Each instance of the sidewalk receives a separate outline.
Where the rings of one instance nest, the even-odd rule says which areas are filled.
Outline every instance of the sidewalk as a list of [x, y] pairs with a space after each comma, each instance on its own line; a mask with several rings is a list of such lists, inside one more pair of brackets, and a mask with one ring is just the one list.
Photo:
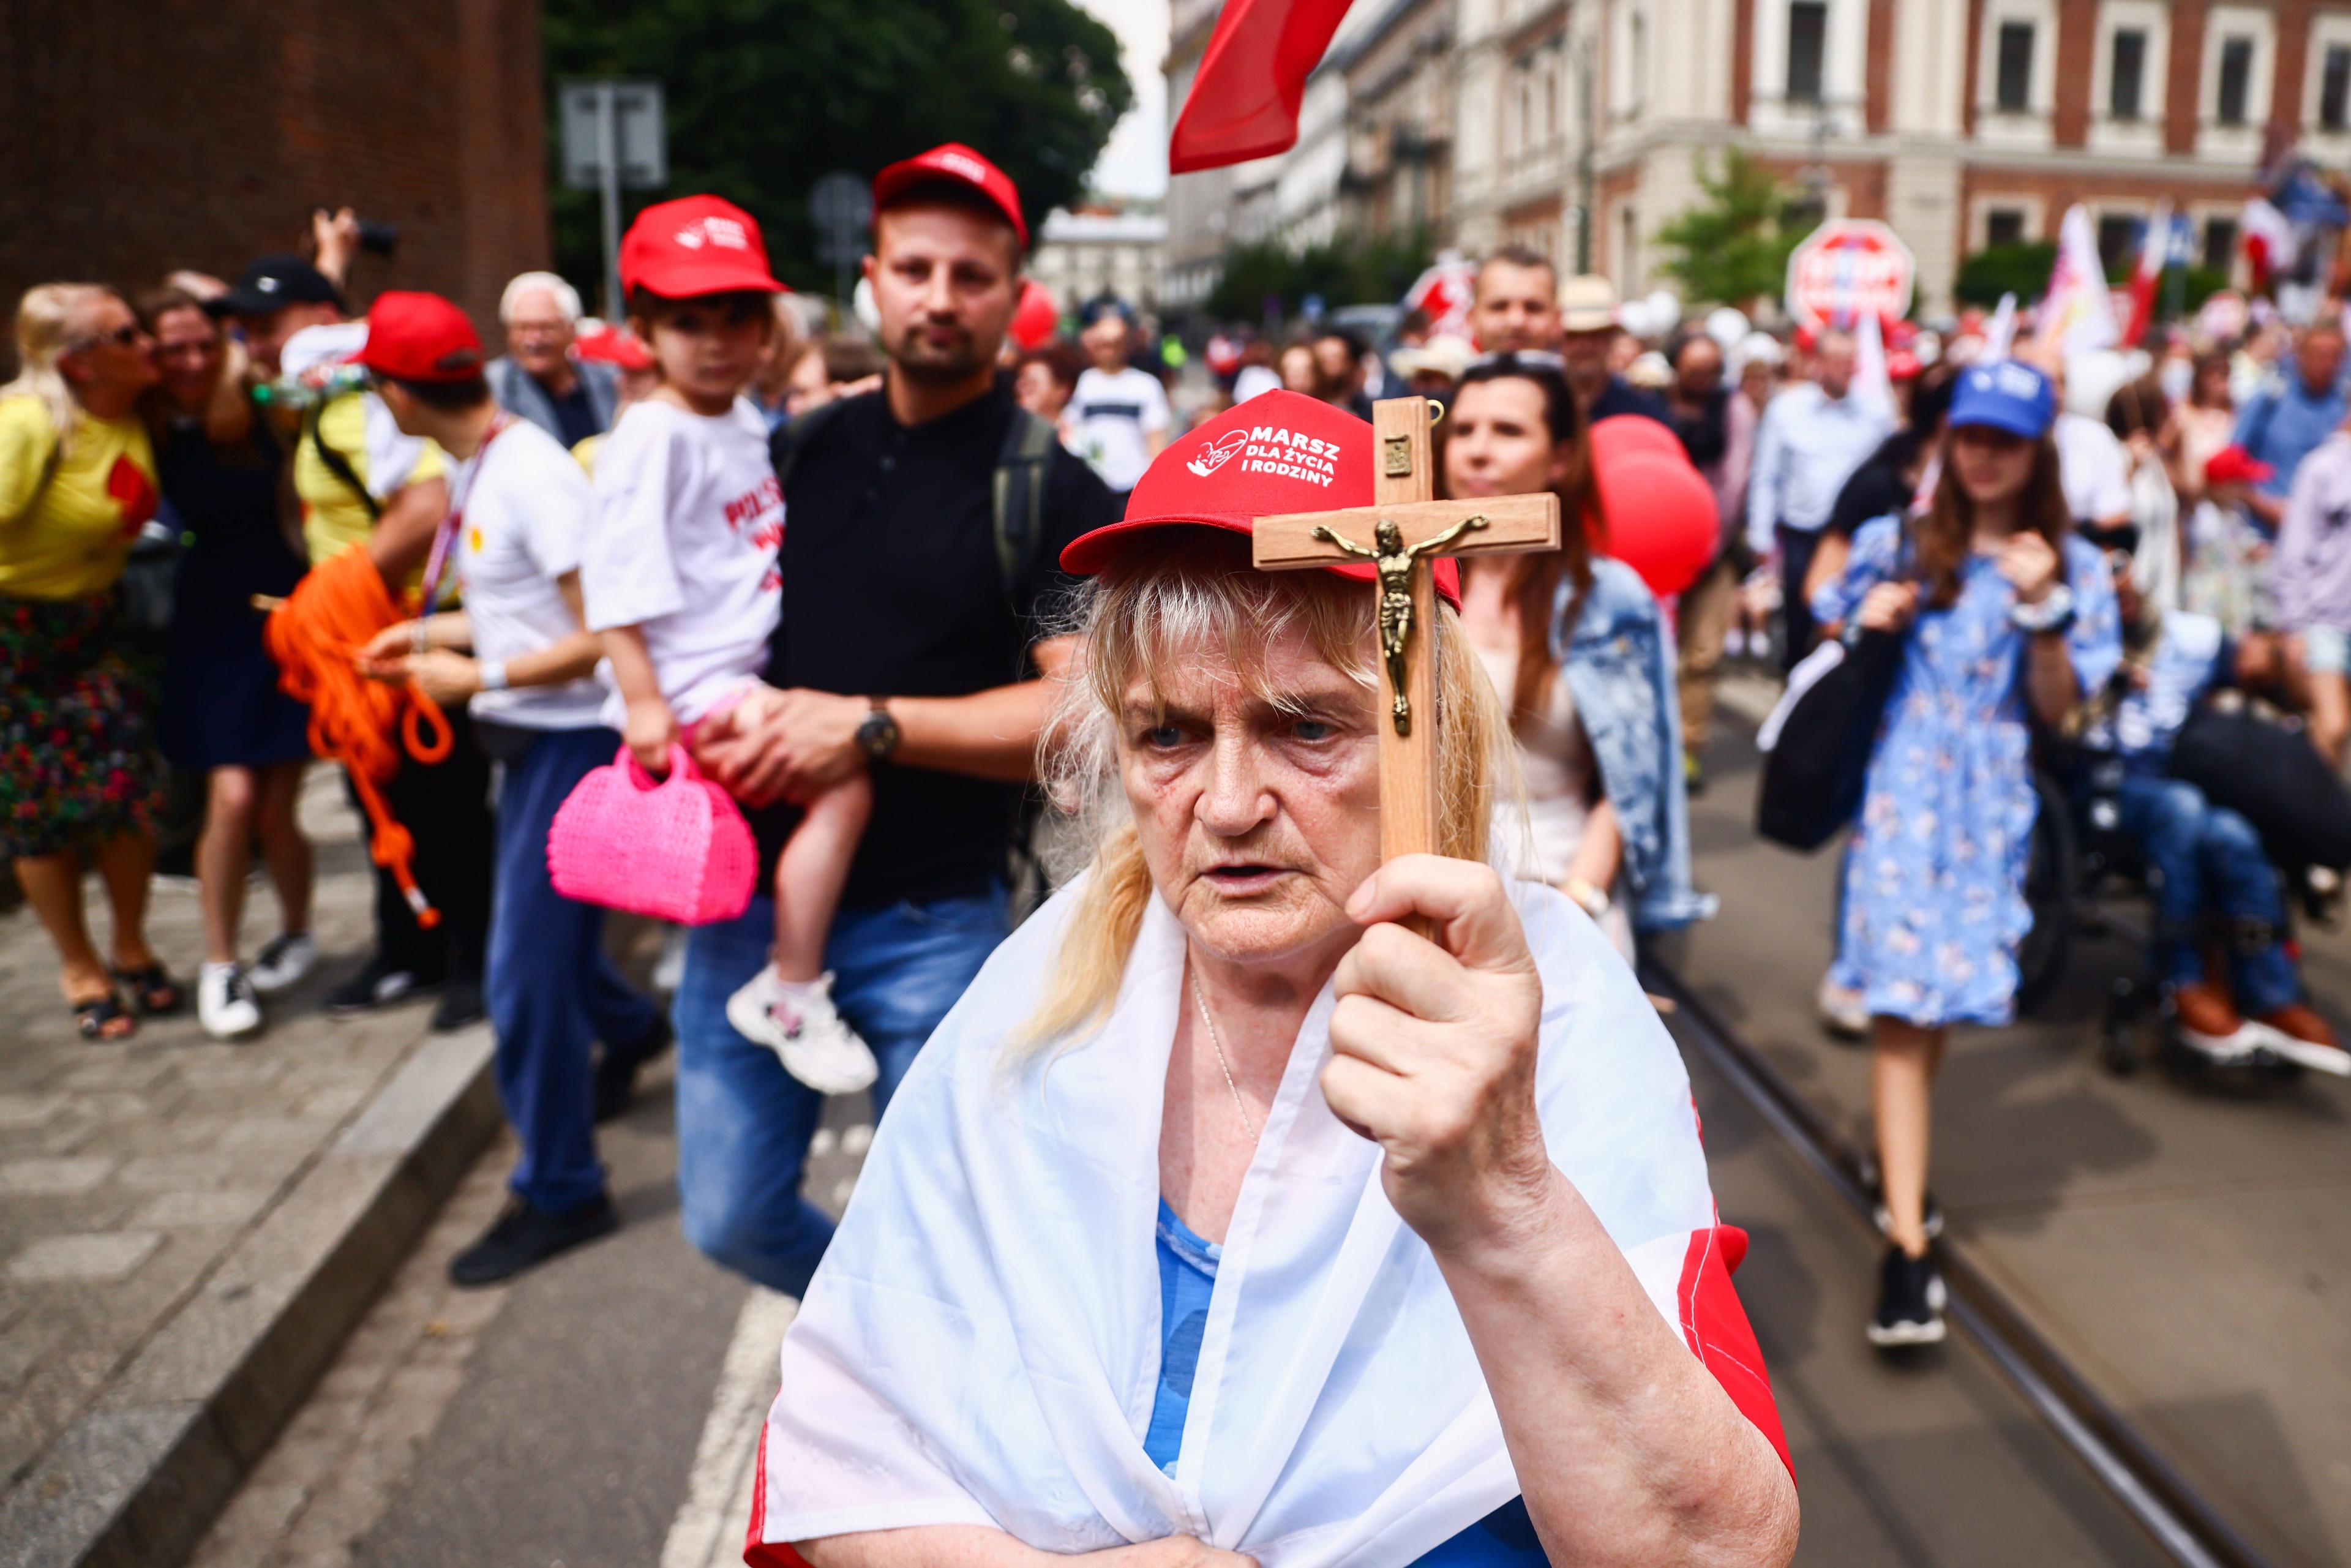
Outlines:
[[[443, 1038], [426, 1034], [429, 1000], [347, 1021], [326, 1019], [319, 998], [358, 961], [369, 940], [370, 883], [363, 848], [334, 769], [312, 770], [301, 810], [320, 853], [315, 930], [329, 956], [299, 988], [269, 1002], [272, 1028], [256, 1041], [226, 1046], [205, 1038], [192, 1015], [145, 1023], [129, 1043], [81, 1042], [57, 988], [54, 952], [27, 910], [0, 917], [0, 1011], [16, 1020], [0, 1056], [0, 1564], [176, 1563], [270, 1441], [496, 1122], [486, 1027]], [[158, 888], [150, 935], [162, 959], [192, 987], [203, 947], [193, 890]], [[256, 881], [245, 922], [248, 952], [276, 925], [275, 897]], [[104, 942], [104, 906], [92, 883], [92, 922]]]

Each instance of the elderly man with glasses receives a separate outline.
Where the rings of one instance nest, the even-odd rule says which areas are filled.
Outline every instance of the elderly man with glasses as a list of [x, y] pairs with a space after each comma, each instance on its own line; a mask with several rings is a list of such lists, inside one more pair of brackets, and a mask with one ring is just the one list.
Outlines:
[[526, 272], [508, 282], [501, 297], [499, 316], [506, 333], [507, 352], [486, 366], [486, 378], [498, 404], [554, 435], [568, 449], [609, 430], [616, 413], [617, 375], [613, 366], [580, 358], [574, 350], [576, 329], [583, 311], [579, 293], [560, 277], [548, 272]]

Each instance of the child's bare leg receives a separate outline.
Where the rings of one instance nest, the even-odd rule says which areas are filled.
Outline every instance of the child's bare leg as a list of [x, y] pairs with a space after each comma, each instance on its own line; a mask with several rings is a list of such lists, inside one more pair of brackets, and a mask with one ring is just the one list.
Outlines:
[[773, 964], [779, 977], [789, 982], [811, 983], [822, 975], [825, 942], [855, 852], [871, 813], [872, 795], [871, 778], [861, 772], [809, 801], [803, 818], [780, 852], [776, 875], [777, 916]]

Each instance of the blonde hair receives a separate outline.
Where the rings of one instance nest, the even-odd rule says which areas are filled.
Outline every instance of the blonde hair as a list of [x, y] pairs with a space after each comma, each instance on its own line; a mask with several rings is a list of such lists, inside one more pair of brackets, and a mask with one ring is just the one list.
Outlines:
[[0, 387], [0, 397], [31, 397], [41, 403], [56, 431], [59, 461], [68, 455], [79, 410], [78, 402], [57, 365], [60, 359], [75, 349], [74, 333], [87, 308], [101, 298], [120, 297], [104, 285], [52, 282], [29, 287], [20, 298], [14, 325], [20, 368], [16, 378]]
[[[1161, 672], [1219, 653], [1253, 696], [1285, 710], [1296, 702], [1270, 685], [1266, 658], [1271, 643], [1296, 629], [1322, 658], [1370, 692], [1376, 688], [1375, 596], [1370, 585], [1321, 571], [1263, 573], [1250, 568], [1247, 542], [1229, 534], [1203, 534], [1158, 555], [1134, 553], [1089, 585], [1074, 615], [1081, 652], [1043, 747], [1047, 792], [1054, 809], [1079, 820], [1078, 852], [1050, 870], [1089, 873], [1036, 1010], [1008, 1041], [1004, 1065], [1012, 1069], [1050, 1046], [1072, 1044], [1107, 1019], [1155, 888], [1119, 776], [1119, 715], [1136, 680], [1162, 696]], [[1437, 754], [1437, 850], [1448, 857], [1484, 860], [1495, 806], [1518, 798], [1517, 766], [1507, 715], [1451, 610], [1440, 601], [1433, 632], [1437, 649], [1435, 738]]]

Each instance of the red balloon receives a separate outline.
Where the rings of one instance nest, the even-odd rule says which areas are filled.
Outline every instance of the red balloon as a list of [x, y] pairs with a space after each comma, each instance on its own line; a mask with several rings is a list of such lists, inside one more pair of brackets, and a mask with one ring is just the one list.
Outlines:
[[1010, 332], [1016, 343], [1023, 350], [1033, 350], [1043, 346], [1056, 336], [1060, 323], [1060, 311], [1049, 289], [1033, 278], [1024, 281], [1020, 298], [1010, 325]]
[[1618, 414], [1597, 421], [1590, 427], [1589, 437], [1595, 465], [1637, 452], [1656, 453], [1687, 459], [1678, 437], [1662, 422], [1641, 414]]
[[[1604, 452], [1595, 438], [1593, 473], [1604, 526], [1604, 538], [1594, 542], [1629, 567], [1661, 598], [1679, 593], [1694, 583], [1715, 556], [1719, 537], [1719, 522], [1714, 493], [1675, 443], [1673, 451], [1644, 450]], [[1655, 423], [1635, 418], [1604, 420], [1601, 424]]]

